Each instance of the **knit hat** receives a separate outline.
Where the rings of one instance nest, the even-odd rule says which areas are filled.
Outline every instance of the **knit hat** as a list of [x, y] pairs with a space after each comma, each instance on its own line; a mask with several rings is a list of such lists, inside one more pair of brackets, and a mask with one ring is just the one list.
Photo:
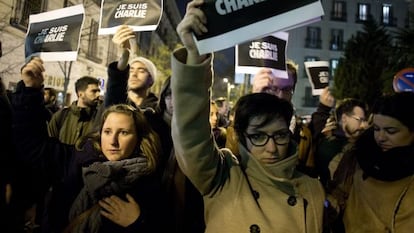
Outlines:
[[142, 57], [134, 57], [129, 63], [130, 65], [136, 62], [140, 62], [140, 63], [144, 64], [147, 70], [151, 76], [154, 82], [155, 82], [156, 77], [157, 73], [157, 69], [153, 62], [146, 58]]

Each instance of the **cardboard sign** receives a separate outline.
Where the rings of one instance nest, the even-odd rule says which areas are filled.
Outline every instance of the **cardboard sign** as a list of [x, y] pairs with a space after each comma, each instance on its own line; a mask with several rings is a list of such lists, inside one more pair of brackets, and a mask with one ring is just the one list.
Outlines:
[[152, 31], [156, 29], [161, 19], [163, 10], [163, 1], [161, 0], [102, 0], [98, 33], [99, 35], [114, 34], [120, 25], [128, 25], [135, 31]]
[[327, 61], [308, 61], [304, 63], [306, 72], [307, 75], [312, 88], [312, 95], [320, 95], [325, 87], [329, 86], [329, 62]]
[[207, 17], [207, 26], [208, 32], [200, 36], [196, 36], [196, 42], [199, 53], [203, 54], [225, 49], [250, 40], [279, 31], [284, 31], [318, 21], [324, 13], [320, 0], [293, 0], [285, 1], [263, 0], [250, 1], [244, 0], [206, 0], [201, 8]]
[[236, 59], [235, 57], [236, 63], [235, 72], [237, 73], [256, 74], [262, 67], [271, 68], [273, 72], [276, 77], [285, 78], [287, 79], [288, 77], [286, 65], [286, 54], [288, 38], [288, 32], [277, 32], [272, 35], [261, 38], [237, 45], [235, 51]]
[[44, 61], [75, 61], [77, 58], [81, 31], [84, 19], [84, 8], [82, 4], [29, 16], [29, 24], [26, 36], [25, 45], [25, 56], [27, 61], [33, 56], [39, 56]]
[[414, 68], [405, 68], [400, 71], [394, 76], [393, 83], [393, 88], [395, 92], [414, 92]]

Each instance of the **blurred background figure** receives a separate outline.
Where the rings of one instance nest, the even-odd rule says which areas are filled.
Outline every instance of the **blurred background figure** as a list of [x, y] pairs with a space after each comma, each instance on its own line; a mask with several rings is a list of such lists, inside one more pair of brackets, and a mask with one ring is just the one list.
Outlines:
[[51, 113], [52, 114], [56, 112], [60, 109], [58, 105], [57, 104], [57, 92], [54, 88], [50, 87], [46, 87], [45, 89], [44, 87], [44, 102], [45, 106]]
[[411, 105], [414, 101], [414, 92], [406, 92], [380, 97], [372, 108], [372, 126], [359, 137], [349, 150], [344, 153], [338, 167], [334, 173], [332, 188], [329, 192], [334, 198], [333, 205], [338, 204], [340, 208], [344, 229], [336, 232], [384, 232], [384, 228], [387, 232], [412, 232], [414, 225], [414, 181], [414, 109]]
[[227, 138], [226, 128], [222, 127], [219, 126], [219, 115], [218, 108], [215, 102], [216, 101], [211, 101], [210, 108], [210, 113], [209, 120], [214, 136], [216, 142], [219, 148], [224, 148], [226, 145], [226, 136]]
[[218, 126], [221, 127], [227, 128], [230, 124], [229, 116], [230, 108], [230, 104], [226, 98], [224, 97], [220, 97], [214, 100], [218, 109]]

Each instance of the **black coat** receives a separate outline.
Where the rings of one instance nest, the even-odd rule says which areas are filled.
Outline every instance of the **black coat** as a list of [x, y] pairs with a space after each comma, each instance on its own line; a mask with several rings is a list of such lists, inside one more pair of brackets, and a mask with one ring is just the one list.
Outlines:
[[[19, 175], [19, 181], [18, 196], [22, 202], [29, 204], [41, 202], [50, 188], [53, 192], [49, 192], [41, 227], [43, 232], [61, 232], [68, 224], [68, 214], [72, 204], [83, 186], [82, 168], [90, 165], [95, 162], [103, 162], [107, 160], [96, 151], [90, 143], [86, 143], [81, 151], [77, 150], [72, 146], [61, 143], [56, 139], [48, 137], [44, 111], [43, 96], [40, 89], [25, 87], [23, 82], [19, 82], [16, 92], [13, 94], [12, 103], [15, 114], [13, 124], [14, 134], [14, 141], [17, 146], [17, 157], [21, 171]], [[159, 213], [159, 177], [155, 175], [149, 175], [128, 190], [123, 190], [122, 194], [129, 193], [134, 197], [141, 207], [143, 215], [129, 228], [123, 229], [109, 221], [103, 220], [102, 232], [157, 232], [156, 218]]]

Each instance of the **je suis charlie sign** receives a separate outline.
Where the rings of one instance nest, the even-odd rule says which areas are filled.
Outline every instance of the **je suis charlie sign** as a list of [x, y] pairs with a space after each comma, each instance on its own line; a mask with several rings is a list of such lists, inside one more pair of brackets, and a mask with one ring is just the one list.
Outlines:
[[268, 36], [243, 43], [236, 46], [235, 53], [236, 66], [235, 69], [236, 73], [255, 74], [263, 67], [270, 68], [276, 77], [283, 78], [288, 78], [286, 67], [286, 53], [288, 38], [288, 32], [278, 32]]
[[114, 34], [120, 25], [127, 25], [132, 28], [133, 31], [152, 31], [156, 29], [161, 19], [163, 10], [163, 0], [102, 0], [101, 5], [101, 9], [98, 34], [102, 35], [109, 34]]
[[320, 0], [287, 0], [283, 1], [269, 0], [206, 0], [201, 8], [207, 17], [207, 26], [208, 32], [200, 36], [195, 36], [198, 50], [202, 54], [213, 52], [231, 47], [238, 44], [279, 31], [284, 31], [318, 21], [324, 13]]
[[82, 4], [29, 16], [29, 23], [25, 43], [25, 57], [27, 61], [34, 56], [38, 56], [45, 61], [73, 61], [77, 59], [79, 45], [80, 35], [84, 19], [84, 9]]
[[325, 87], [329, 86], [329, 78], [330, 74], [329, 71], [329, 62], [327, 61], [307, 61], [305, 62], [304, 62], [306, 73], [307, 75], [312, 88], [312, 95], [321, 95], [322, 92]]

